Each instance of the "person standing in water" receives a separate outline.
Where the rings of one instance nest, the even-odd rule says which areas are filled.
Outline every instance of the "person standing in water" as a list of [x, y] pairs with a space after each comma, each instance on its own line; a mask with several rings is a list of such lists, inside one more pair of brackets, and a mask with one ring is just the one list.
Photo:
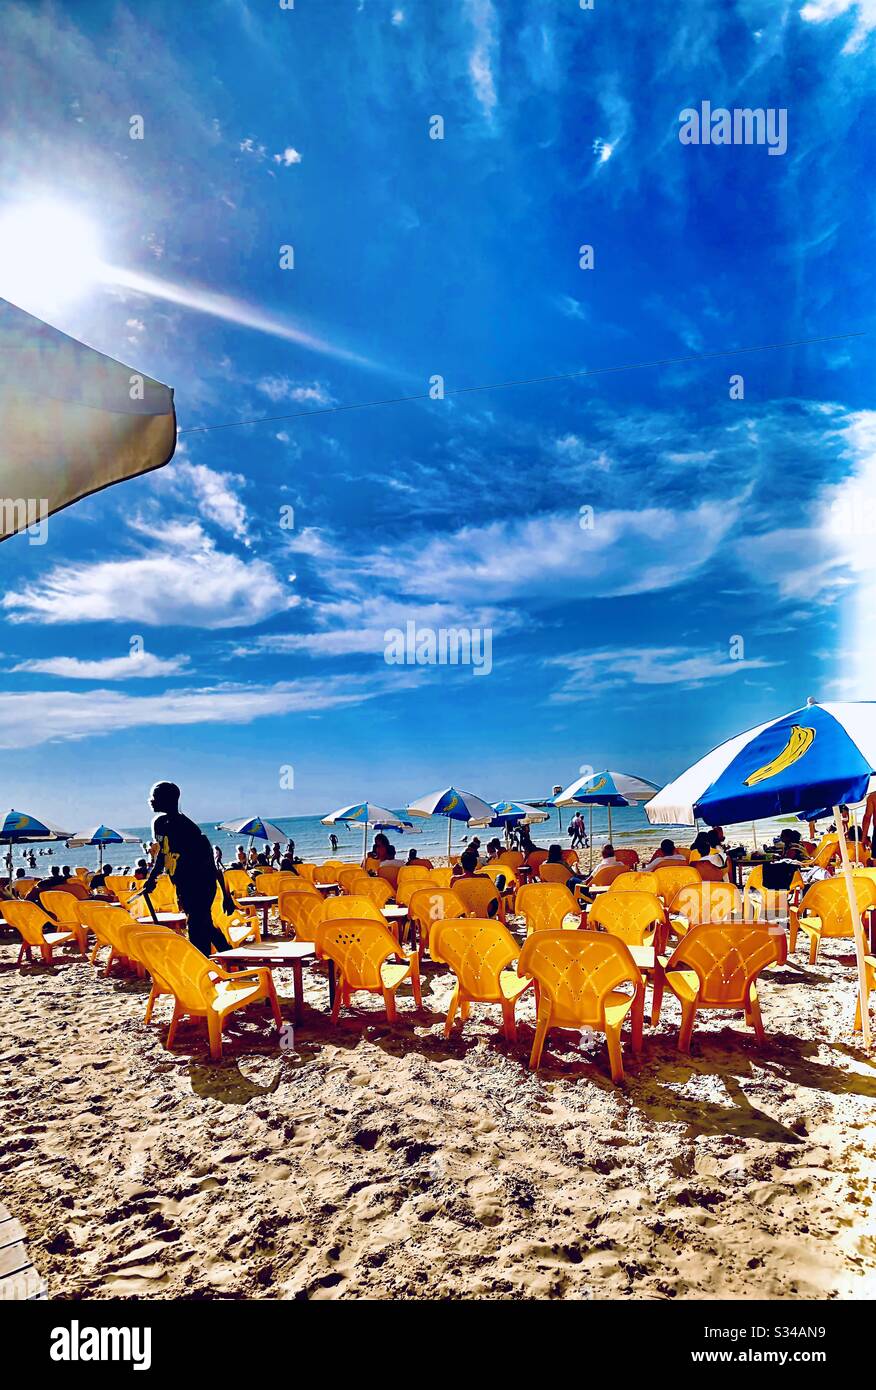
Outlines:
[[144, 895], [151, 892], [159, 875], [166, 869], [175, 888], [180, 908], [186, 915], [189, 941], [208, 957], [212, 945], [220, 952], [231, 948], [212, 920], [212, 908], [218, 884], [222, 891], [224, 911], [229, 914], [234, 911], [234, 902], [226, 886], [209, 841], [194, 821], [179, 811], [180, 789], [172, 782], [159, 782], [153, 786], [149, 801], [154, 812], [153, 835], [158, 844], [158, 853], [144, 885]]

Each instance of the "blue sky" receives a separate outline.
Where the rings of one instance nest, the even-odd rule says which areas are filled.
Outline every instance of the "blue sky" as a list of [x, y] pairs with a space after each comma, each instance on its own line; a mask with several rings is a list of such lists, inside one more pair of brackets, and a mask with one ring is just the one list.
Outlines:
[[[874, 697], [869, 640], [875, 527], [859, 523], [876, 479], [872, 337], [182, 435], [167, 469], [93, 497], [51, 520], [46, 546], [15, 538], [2, 546], [4, 675], [0, 724], [7, 801], [49, 817], [140, 823], [150, 781], [173, 775], [195, 816], [312, 814], [364, 796], [394, 806], [450, 781], [492, 799], [547, 791], [592, 764], [667, 780], [722, 737], [815, 697]], [[174, 386], [180, 429], [424, 392], [435, 373], [452, 388], [871, 329], [876, 14], [870, 1], [690, 0], [581, 10], [573, 0], [298, 0], [293, 12], [263, 0], [128, 5], [89, 0], [76, 6], [7, 3], [1, 15], [0, 210], [45, 198], [90, 220], [113, 275], [62, 303], [22, 303], [63, 329]], [[701, 103], [788, 109], [788, 149], [680, 145], [678, 113]], [[386, 664], [384, 632], [411, 619], [423, 626], [490, 628], [493, 670]], [[149, 653], [133, 673], [127, 655], [137, 634]], [[729, 376], [744, 374], [744, 400], [730, 400]], [[278, 268], [282, 245], [295, 246], [295, 270]], [[595, 249], [594, 269], [578, 268], [582, 243]], [[144, 140], [128, 138], [133, 114], [144, 117]], [[431, 116], [444, 117], [444, 140], [429, 139]]]

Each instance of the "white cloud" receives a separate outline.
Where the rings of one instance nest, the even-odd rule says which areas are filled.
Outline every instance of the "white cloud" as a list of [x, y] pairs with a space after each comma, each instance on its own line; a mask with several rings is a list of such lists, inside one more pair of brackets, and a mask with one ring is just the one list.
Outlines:
[[650, 648], [638, 646], [567, 655], [550, 659], [544, 664], [561, 668], [565, 677], [561, 687], [550, 696], [551, 703], [570, 703], [603, 695], [605, 690], [614, 686], [641, 685], [645, 686], [678, 685], [684, 688], [695, 688], [708, 681], [723, 679], [743, 672], [782, 664], [764, 658], [748, 659], [731, 659], [729, 650], [696, 650], [680, 647]]
[[405, 628], [407, 621], [414, 621], [419, 628], [457, 628], [507, 630], [519, 625], [523, 619], [494, 608], [472, 607], [434, 602], [398, 601], [379, 596], [307, 604], [307, 614], [314, 620], [316, 631], [307, 632], [263, 634], [251, 645], [238, 647], [236, 655], [248, 655], [258, 651], [282, 654], [302, 652], [313, 657], [333, 657], [354, 655], [372, 655], [382, 657], [386, 643], [385, 634], [388, 628]]
[[302, 159], [301, 155], [297, 150], [290, 146], [285, 148], [282, 152], [275, 154], [273, 157], [274, 162], [288, 168], [289, 166], [300, 164]]
[[[295, 603], [269, 564], [259, 559], [244, 560], [218, 550], [197, 522], [183, 523], [162, 523], [157, 537], [163, 548], [124, 559], [58, 566], [22, 589], [7, 592], [1, 604], [13, 622], [73, 623], [126, 620], [146, 625], [195, 626], [211, 629], [244, 626], [257, 623]], [[134, 527], [146, 534], [145, 524]]]
[[160, 488], [169, 487], [195, 504], [201, 516], [245, 543], [249, 543], [247, 510], [234, 489], [245, 485], [245, 477], [235, 474], [218, 472], [202, 464], [196, 464], [183, 457], [177, 456], [168, 468], [155, 475], [156, 486]]
[[876, 0], [810, 0], [800, 10], [800, 16], [804, 21], [814, 23], [825, 23], [850, 12], [854, 13], [855, 25], [843, 48], [844, 53], [856, 52], [863, 46], [869, 33], [876, 28]]
[[54, 675], [64, 678], [97, 681], [137, 679], [176, 675], [186, 670], [190, 660], [187, 655], [180, 655], [170, 658], [162, 658], [146, 651], [140, 653], [94, 660], [85, 660], [75, 657], [61, 656], [23, 661], [11, 668], [15, 672], [31, 672]]
[[287, 400], [317, 406], [328, 406], [336, 403], [325, 384], [317, 381], [309, 383], [296, 382], [284, 376], [266, 376], [256, 383], [257, 389], [275, 403]]
[[209, 689], [185, 689], [152, 696], [135, 696], [111, 690], [0, 693], [0, 748], [29, 748], [53, 740], [79, 740], [96, 735], [149, 726], [180, 726], [206, 724], [247, 724], [256, 719], [317, 711], [356, 704], [403, 688], [404, 683], [394, 671], [395, 680], [369, 683], [349, 677], [311, 679], [261, 686], [253, 684], [228, 684]]
[[469, 72], [475, 95], [487, 119], [491, 121], [497, 104], [494, 70], [494, 65], [498, 56], [498, 26], [496, 13], [491, 0], [467, 0], [467, 9], [475, 34], [475, 41], [469, 55]]

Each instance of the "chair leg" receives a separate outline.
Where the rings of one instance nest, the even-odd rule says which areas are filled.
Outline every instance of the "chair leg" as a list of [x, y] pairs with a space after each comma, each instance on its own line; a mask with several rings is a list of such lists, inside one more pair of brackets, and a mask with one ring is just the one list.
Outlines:
[[638, 988], [634, 1002], [630, 1011], [632, 1048], [635, 1053], [641, 1053], [643, 1042], [644, 991], [644, 986]]
[[624, 1075], [620, 1031], [620, 1027], [606, 1027], [606, 1039], [610, 1064], [611, 1076], [614, 1083], [618, 1084], [624, 1080]]
[[652, 980], [652, 995], [651, 1026], [654, 1027], [658, 1025], [661, 1013], [665, 981], [664, 971], [659, 962], [655, 962], [655, 968]]
[[345, 983], [342, 975], [338, 970], [337, 975], [334, 1000], [331, 1016], [332, 1022], [336, 1024], [338, 1022], [340, 1010], [345, 994]]
[[415, 1000], [418, 1009], [422, 1009], [422, 999], [421, 984], [419, 966], [419, 957], [414, 953], [410, 958], [411, 966], [411, 973], [410, 977], [412, 990]]
[[789, 915], [789, 926], [788, 955], [793, 954], [796, 945], [799, 929], [796, 913], [792, 912]]
[[503, 1025], [503, 1032], [506, 1040], [513, 1043], [517, 1041], [517, 1035], [515, 1015], [515, 1001], [506, 1001], [502, 1001]]
[[460, 1016], [463, 1023], [468, 1019], [470, 1011], [470, 1004], [468, 1000], [462, 999], [460, 1002]]
[[818, 935], [813, 932], [810, 937], [809, 965], [815, 965], [817, 962], [817, 958], [820, 939]]
[[174, 1009], [166, 1040], [165, 1045], [166, 1049], [171, 1050], [175, 1039], [177, 1026], [183, 1012], [182, 1008], [178, 1000], [175, 1000]]
[[384, 987], [382, 992], [385, 1005], [386, 1014], [388, 1023], [392, 1023], [396, 1021], [396, 1012], [394, 991]]
[[762, 1042], [765, 1040], [765, 1032], [762, 1020], [759, 1002], [756, 990], [752, 985], [749, 998], [749, 1007], [748, 1012], [758, 1040]]
[[459, 1002], [459, 984], [457, 982], [452, 995], [445, 1023], [444, 1032], [445, 1038], [449, 1038], [452, 1030], [454, 1018], [457, 1011]]
[[267, 982], [267, 998], [278, 1030], [282, 1030], [283, 1025], [283, 1021], [278, 999], [272, 976], [269, 974]]
[[222, 1043], [221, 1039], [223, 1020], [215, 1011], [211, 1010], [207, 1016], [207, 1024], [211, 1059], [220, 1061], [222, 1054]]
[[549, 1017], [538, 1019], [535, 1032], [535, 1036], [531, 1053], [529, 1065], [531, 1070], [538, 1070], [540, 1063], [544, 1046], [549, 1028]]
[[157, 986], [153, 984], [147, 1003], [145, 1018], [144, 1023], [148, 1025], [151, 1021], [155, 1003], [159, 993]]
[[682, 1020], [679, 1032], [678, 1043], [678, 1050], [685, 1053], [690, 1053], [692, 1035], [696, 1012], [696, 1003], [684, 1002], [682, 1006]]

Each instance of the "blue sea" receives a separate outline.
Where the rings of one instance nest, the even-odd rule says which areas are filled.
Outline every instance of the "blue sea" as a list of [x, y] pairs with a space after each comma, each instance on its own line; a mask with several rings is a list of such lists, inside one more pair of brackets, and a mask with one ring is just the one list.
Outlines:
[[[295, 853], [304, 860], [319, 862], [332, 855], [329, 837], [333, 830], [339, 841], [337, 857], [352, 862], [362, 859], [363, 834], [361, 827], [324, 826], [318, 816], [276, 818], [265, 816], [295, 842]], [[615, 845], [656, 845], [665, 835], [689, 846], [696, 832], [691, 826], [651, 826], [641, 805], [612, 809], [612, 837]], [[399, 858], [405, 858], [412, 847], [428, 858], [444, 858], [447, 848], [447, 820], [439, 816], [415, 822], [420, 833], [387, 831]], [[52, 845], [12, 848], [15, 868], [25, 864], [25, 848], [34, 848], [38, 866], [60, 863], [97, 869], [99, 855], [96, 847], [67, 848], [62, 841]], [[552, 810], [548, 821], [530, 827], [534, 844], [544, 848], [555, 842], [569, 846], [568, 825], [573, 811], [564, 808], [560, 828], [557, 809]], [[226, 864], [232, 860], [239, 843], [249, 848], [249, 839], [218, 830], [215, 822], [202, 822], [201, 827], [213, 845], [220, 846]], [[470, 828], [462, 822], [452, 822], [452, 852], [459, 852], [475, 834], [484, 845], [493, 835], [502, 838], [502, 831]], [[117, 868], [132, 866], [145, 851], [137, 844], [106, 846], [103, 860]], [[593, 842], [598, 850], [608, 837], [608, 816], [606, 808], [593, 807]], [[785, 824], [797, 824], [793, 818], [758, 823], [758, 843], [771, 840]], [[727, 827], [727, 842], [751, 844], [751, 826]], [[148, 844], [150, 826], [120, 826]], [[584, 824], [589, 828], [590, 808], [583, 808]], [[255, 840], [255, 848], [262, 849], [264, 842]], [[374, 831], [369, 829], [368, 843], [372, 843]]]

